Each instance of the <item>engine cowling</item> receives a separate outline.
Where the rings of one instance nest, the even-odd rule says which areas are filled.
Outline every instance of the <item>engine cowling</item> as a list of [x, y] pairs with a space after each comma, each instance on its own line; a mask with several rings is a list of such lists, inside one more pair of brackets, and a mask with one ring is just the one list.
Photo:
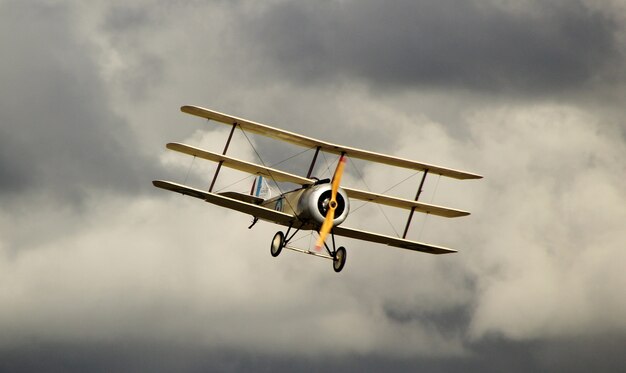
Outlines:
[[[328, 205], [330, 201], [332, 193], [332, 188], [330, 184], [323, 184], [310, 187], [303, 192], [298, 201], [297, 208], [297, 212], [299, 219], [306, 221], [311, 221], [320, 225], [324, 222], [328, 209]], [[349, 211], [349, 200], [346, 192], [340, 187], [337, 193], [337, 206], [333, 223], [333, 227], [340, 224], [347, 218]]]

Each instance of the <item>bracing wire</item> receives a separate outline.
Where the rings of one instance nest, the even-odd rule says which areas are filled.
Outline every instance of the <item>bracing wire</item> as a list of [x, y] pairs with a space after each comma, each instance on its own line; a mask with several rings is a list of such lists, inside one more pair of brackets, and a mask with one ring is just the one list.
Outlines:
[[324, 152], [321, 152], [323, 158], [325, 163], [326, 169], [326, 170], [329, 174], [329, 176], [333, 174], [331, 170], [330, 165], [326, 156]]
[[[382, 214], [387, 222], [394, 232], [398, 237], [400, 236], [398, 232], [395, 228], [388, 216], [380, 204], [376, 204], [379, 210]], [[357, 166], [356, 166], [355, 162], [352, 162], [353, 167], [352, 167], [357, 173], [359, 177], [362, 181], [368, 191], [371, 191], [371, 189]], [[357, 208], [358, 209], [353, 210], [353, 212], [364, 206], [367, 202], [365, 202], [365, 203]], [[386, 193], [388, 191], [386, 191], [382, 193]]]
[[[418, 171], [405, 178], [388, 188], [382, 192], [381, 193], [381, 194], [385, 194], [403, 183], [414, 177], [422, 172], [423, 171]], [[350, 211], [354, 212], [367, 205], [372, 202], [366, 201], [364, 201], [356, 208]]]
[[311, 148], [308, 148], [289, 157], [283, 160], [273, 164], [268, 167], [274, 167], [279, 165], [283, 163], [299, 156], [307, 152], [311, 151], [316, 148], [315, 147]]
[[[269, 166], [267, 166], [254, 145], [244, 130], [239, 127], [239, 128], [253, 150], [256, 156], [264, 167], [272, 168], [279, 165], [314, 149], [315, 147], [306, 149]], [[399, 185], [418, 175], [422, 171], [419, 171], [412, 174], [391, 186], [381, 193], [384, 194], [395, 188]], [[389, 225], [398, 237], [400, 235], [385, 212], [379, 204], [376, 204]], [[372, 191], [371, 190], [359, 168], [353, 161], [353, 168], [356, 172], [368, 191]], [[243, 181], [254, 177], [254, 175], [250, 175], [245, 177], [219, 189], [219, 191], [229, 188]], [[324, 160], [327, 172], [332, 175], [331, 167], [324, 152], [321, 153]], [[280, 194], [284, 194], [279, 184], [270, 173], [270, 177], [276, 186]], [[185, 183], [187, 180], [196, 157], [194, 156], [185, 178]], [[434, 199], [441, 176], [439, 174], [431, 201]], [[366, 201], [351, 211], [354, 213], [369, 203]], [[419, 236], [421, 237], [425, 224], [429, 214], [428, 213], [420, 230]], [[293, 209], [288, 199], [284, 201]], [[296, 241], [301, 240], [307, 236], [300, 237]], [[312, 232], [310, 236], [312, 238]]]
[[[244, 135], [250, 145], [261, 163], [264, 167], [268, 167], [265, 163], [255, 147], [243, 129], [241, 129], [241, 131]], [[276, 185], [278, 189], [280, 194], [283, 195], [284, 193], [278, 183], [270, 173], [270, 176], [272, 180]], [[283, 199], [289, 206], [293, 211], [295, 211], [294, 207], [290, 203], [288, 198]]]
[[192, 168], [196, 159], [196, 156], [193, 156], [192, 160], [188, 169], [184, 180], [184, 184], [187, 184], [188, 179]]
[[216, 189], [216, 192], [220, 192], [224, 190], [232, 187], [246, 180], [256, 177], [256, 175], [249, 175], [232, 183], [222, 187], [218, 189]]
[[[299, 156], [316, 148], [309, 148], [297, 153], [283, 160], [266, 167], [272, 168], [290, 160]], [[231, 187], [244, 181], [245, 180], [256, 177], [255, 175], [248, 175], [236, 181], [221, 188], [217, 190], [218, 192]], [[276, 183], [275, 179], [273, 181]], [[261, 162], [263, 162], [262, 159]], [[258, 157], [258, 152], [257, 155]]]

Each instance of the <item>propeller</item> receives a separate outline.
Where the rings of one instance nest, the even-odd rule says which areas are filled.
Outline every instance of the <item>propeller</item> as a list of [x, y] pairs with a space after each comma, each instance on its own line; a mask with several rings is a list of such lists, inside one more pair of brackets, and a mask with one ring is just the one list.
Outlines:
[[331, 198], [329, 202], [326, 216], [319, 233], [319, 237], [314, 250], [319, 251], [324, 243], [327, 236], [333, 226], [333, 222], [335, 217], [335, 211], [338, 205], [337, 200], [337, 195], [345, 165], [347, 160], [344, 154], [342, 154], [337, 165], [332, 181]]

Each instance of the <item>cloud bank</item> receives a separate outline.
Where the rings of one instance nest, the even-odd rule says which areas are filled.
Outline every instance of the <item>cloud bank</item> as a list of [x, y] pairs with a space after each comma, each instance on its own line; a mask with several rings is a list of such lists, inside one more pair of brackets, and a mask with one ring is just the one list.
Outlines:
[[[290, 2], [140, 2], [132, 4], [6, 1], [0, 4], [0, 44], [6, 52], [0, 64], [0, 335], [0, 368], [7, 371], [60, 370], [293, 370], [578, 371], [623, 369], [626, 301], [618, 296], [626, 281], [622, 270], [626, 195], [621, 184], [626, 170], [625, 128], [623, 121], [624, 9], [619, 2], [437, 2], [426, 1], [386, 3], [341, 1], [307, 5]], [[485, 180], [462, 183], [432, 178], [426, 186], [426, 201], [471, 210], [471, 217], [454, 221], [420, 216], [411, 232], [412, 238], [459, 248], [459, 254], [436, 257], [346, 240], [348, 264], [338, 277], [326, 262], [287, 253], [274, 260], [269, 254], [269, 240], [278, 227], [262, 223], [248, 232], [249, 217], [153, 189], [151, 179], [166, 178], [206, 187], [214, 166], [166, 152], [164, 143], [177, 140], [219, 151], [227, 130], [178, 113], [181, 104], [197, 104], [322, 139], [482, 173]], [[354, 162], [371, 188], [380, 192], [407, 176], [400, 171]], [[365, 206], [345, 223], [393, 233], [379, 210]], [[279, 161], [301, 150], [252, 137], [256, 148], [269, 161]], [[254, 162], [256, 154], [239, 134], [231, 153]], [[387, 217], [400, 229], [407, 216], [390, 210]], [[224, 173], [220, 189], [244, 177], [236, 173]], [[416, 185], [403, 185], [393, 192], [411, 199]], [[301, 157], [284, 166], [296, 171], [302, 161]], [[246, 190], [248, 179], [234, 186]]]

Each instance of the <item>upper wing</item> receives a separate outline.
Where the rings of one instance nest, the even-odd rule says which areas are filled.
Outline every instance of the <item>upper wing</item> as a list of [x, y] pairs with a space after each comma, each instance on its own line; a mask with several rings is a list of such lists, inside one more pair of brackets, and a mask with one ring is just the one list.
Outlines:
[[298, 221], [295, 216], [263, 207], [255, 204], [245, 202], [222, 195], [214, 193], [206, 192], [180, 184], [167, 181], [155, 180], [152, 184], [159, 188], [195, 197], [216, 205], [246, 213], [258, 218], [287, 226], [297, 223]]
[[354, 148], [337, 145], [265, 125], [232, 116], [196, 106], [184, 106], [180, 108], [183, 112], [222, 123], [232, 125], [236, 124], [246, 131], [266, 136], [309, 148], [315, 148], [319, 147], [322, 151], [339, 155], [343, 153], [351, 157], [384, 164], [411, 169], [423, 171], [427, 170], [431, 173], [437, 174], [458, 179], [478, 179], [483, 177], [481, 175], [409, 160]]
[[434, 254], [444, 254], [458, 252], [455, 250], [444, 247], [423, 243], [375, 233], [355, 229], [341, 226], [333, 228], [332, 232], [337, 235], [362, 240], [373, 242], [415, 251], [419, 251]]

